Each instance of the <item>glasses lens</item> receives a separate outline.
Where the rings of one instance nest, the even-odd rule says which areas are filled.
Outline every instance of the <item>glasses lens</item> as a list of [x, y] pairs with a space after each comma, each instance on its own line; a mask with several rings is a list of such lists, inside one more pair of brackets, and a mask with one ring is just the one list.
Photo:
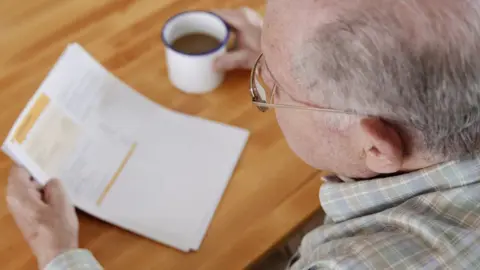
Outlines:
[[259, 60], [254, 76], [255, 76], [255, 84], [257, 91], [258, 96], [261, 100], [258, 101], [265, 103], [273, 103], [273, 98], [272, 91], [275, 84], [273, 79], [266, 65], [265, 58], [262, 56]]

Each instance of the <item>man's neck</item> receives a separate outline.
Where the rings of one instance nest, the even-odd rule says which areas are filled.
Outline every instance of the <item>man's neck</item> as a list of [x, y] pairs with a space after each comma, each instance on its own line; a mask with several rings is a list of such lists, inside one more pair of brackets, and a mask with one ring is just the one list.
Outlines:
[[402, 174], [424, 169], [443, 163], [447, 161], [443, 158], [433, 157], [434, 156], [418, 155], [413, 155], [405, 159], [399, 172], [403, 173]]

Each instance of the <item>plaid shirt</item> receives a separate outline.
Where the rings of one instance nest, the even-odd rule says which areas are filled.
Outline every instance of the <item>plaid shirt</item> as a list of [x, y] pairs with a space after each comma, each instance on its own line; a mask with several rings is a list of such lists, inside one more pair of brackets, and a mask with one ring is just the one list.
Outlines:
[[[403, 175], [357, 182], [350, 179], [334, 177], [327, 177], [320, 191], [320, 200], [328, 218], [327, 223], [309, 233], [303, 240], [298, 252], [299, 256], [291, 268], [293, 270], [344, 269], [480, 269], [480, 156], [474, 159], [450, 162], [427, 169]], [[101, 270], [102, 268], [87, 250], [73, 250], [59, 256], [47, 266], [45, 270]]]
[[298, 257], [292, 266], [292, 270], [345, 269], [480, 269], [480, 156], [473, 159], [450, 162], [427, 169], [402, 175], [364, 181], [343, 181], [336, 177], [328, 177], [320, 192], [320, 201], [327, 215], [329, 222], [306, 235], [303, 240], [298, 252]]
[[79, 249], [75, 249], [77, 250], [72, 250], [64, 253], [58, 256], [51, 262], [45, 267], [45, 270], [103, 270], [102, 266], [98, 263], [91, 253], [87, 250]]

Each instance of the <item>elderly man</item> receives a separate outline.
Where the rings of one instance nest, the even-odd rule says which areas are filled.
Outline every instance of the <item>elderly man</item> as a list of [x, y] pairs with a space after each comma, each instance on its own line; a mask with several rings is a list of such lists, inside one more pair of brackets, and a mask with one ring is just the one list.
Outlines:
[[[239, 49], [217, 60], [217, 69], [254, 68], [252, 83], [253, 100], [260, 110], [275, 109], [278, 121], [292, 149], [307, 163], [316, 168], [335, 172], [337, 176], [327, 177], [320, 191], [321, 204], [327, 215], [326, 224], [309, 233], [304, 239], [290, 266], [295, 269], [474, 269], [480, 266], [480, 159], [475, 155], [480, 146], [480, 0], [388, 0], [366, 1], [302, 0], [296, 1], [276, 0], [268, 2], [260, 47], [261, 19], [250, 10], [220, 11], [220, 15], [239, 31]], [[24, 170], [12, 169], [8, 201], [15, 218], [37, 257], [41, 268], [54, 269], [96, 269], [101, 268], [87, 251], [77, 249], [78, 224], [72, 207], [65, 198], [57, 181], [46, 185], [43, 198]], [[263, 55], [254, 62], [261, 48]]]

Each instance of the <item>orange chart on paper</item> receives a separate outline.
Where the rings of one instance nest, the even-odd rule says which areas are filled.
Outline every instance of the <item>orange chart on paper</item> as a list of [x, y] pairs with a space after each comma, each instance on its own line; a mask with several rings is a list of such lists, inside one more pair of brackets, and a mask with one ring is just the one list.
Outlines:
[[100, 196], [97, 201], [97, 206], [100, 206], [115, 183], [120, 174], [121, 173], [133, 154], [138, 144], [134, 143], [125, 157], [117, 170], [105, 188]]
[[21, 144], [25, 141], [28, 134], [42, 113], [49, 104], [51, 99], [46, 95], [42, 93], [37, 99], [31, 109], [22, 121], [20, 125], [15, 132], [13, 138], [13, 142], [17, 141], [17, 143]]

